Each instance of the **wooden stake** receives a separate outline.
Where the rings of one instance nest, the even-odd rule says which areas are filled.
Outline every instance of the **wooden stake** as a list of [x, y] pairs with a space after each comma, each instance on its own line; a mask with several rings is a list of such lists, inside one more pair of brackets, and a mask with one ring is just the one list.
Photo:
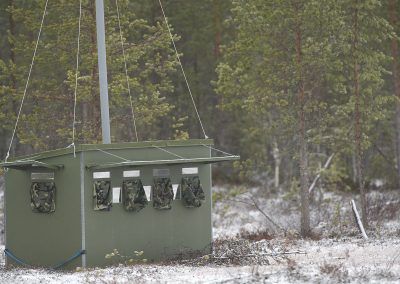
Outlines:
[[364, 227], [357, 210], [354, 200], [351, 200], [352, 209], [358, 228], [360, 231], [364, 239], [367, 240], [368, 238], [364, 229]]

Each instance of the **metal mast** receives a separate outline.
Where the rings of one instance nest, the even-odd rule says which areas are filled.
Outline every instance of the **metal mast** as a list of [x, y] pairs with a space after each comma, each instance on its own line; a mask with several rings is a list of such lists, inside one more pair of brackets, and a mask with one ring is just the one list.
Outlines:
[[99, 74], [100, 96], [101, 114], [102, 134], [102, 138], [103, 144], [111, 144], [110, 131], [109, 108], [108, 91], [107, 73], [106, 54], [105, 35], [104, 12], [104, 4], [103, 0], [96, 0], [96, 20], [97, 38], [98, 58]]

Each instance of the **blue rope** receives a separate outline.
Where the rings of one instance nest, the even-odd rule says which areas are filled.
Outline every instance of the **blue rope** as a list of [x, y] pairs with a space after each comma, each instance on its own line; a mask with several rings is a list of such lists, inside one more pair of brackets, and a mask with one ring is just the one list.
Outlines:
[[[53, 267], [51, 268], [53, 269], [57, 269], [63, 266], [80, 256], [86, 253], [86, 251], [85, 250], [81, 250], [79, 251], [78, 251], [73, 255], [64, 261]], [[9, 249], [4, 249], [4, 251], [5, 255], [9, 257], [19, 264], [30, 267], [32, 267], [32, 265], [30, 265], [24, 261], [15, 256]]]
[[4, 249], [4, 251], [5, 255], [11, 258], [16, 262], [22, 265], [26, 266], [30, 266], [30, 265], [16, 257], [10, 250], [6, 249]]
[[86, 253], [86, 251], [85, 250], [82, 250], [78, 251], [73, 255], [69, 258], [64, 261], [53, 267], [53, 269], [57, 269], [61, 267], [75, 259], [80, 256]]

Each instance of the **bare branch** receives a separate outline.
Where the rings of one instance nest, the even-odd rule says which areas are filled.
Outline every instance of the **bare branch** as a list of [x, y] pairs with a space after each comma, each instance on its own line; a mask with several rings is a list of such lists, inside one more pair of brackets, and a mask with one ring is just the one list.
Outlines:
[[323, 167], [319, 172], [313, 181], [308, 190], [310, 194], [312, 192], [321, 176], [321, 172], [327, 169], [330, 165], [335, 155], [335, 153], [334, 153], [330, 155]]

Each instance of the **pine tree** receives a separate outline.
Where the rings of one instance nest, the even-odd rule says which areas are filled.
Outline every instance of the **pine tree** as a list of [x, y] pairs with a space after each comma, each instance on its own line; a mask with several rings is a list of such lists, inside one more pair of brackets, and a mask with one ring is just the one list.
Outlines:
[[349, 118], [354, 120], [350, 123], [353, 127], [354, 138], [353, 142], [356, 164], [356, 172], [358, 188], [360, 193], [362, 219], [364, 226], [368, 226], [367, 217], [367, 205], [364, 170], [364, 159], [365, 153], [371, 145], [372, 141], [370, 137], [373, 131], [372, 126], [377, 122], [385, 119], [389, 100], [385, 93], [380, 93], [383, 85], [383, 75], [387, 72], [385, 68], [385, 64], [388, 59], [383, 50], [382, 43], [387, 39], [390, 32], [390, 27], [388, 23], [379, 13], [381, 5], [380, 1], [362, 1], [354, 0], [347, 3], [343, 3], [343, 11], [347, 11], [343, 15], [343, 20], [348, 24], [348, 31], [342, 39], [346, 42], [350, 43], [349, 48], [343, 45], [343, 54], [346, 59], [343, 72], [348, 74], [348, 78], [352, 78], [348, 81], [347, 92], [352, 96], [343, 106], [348, 117], [343, 119], [349, 123]]
[[[235, 109], [243, 115], [251, 117], [252, 129], [263, 132], [263, 136], [273, 138], [265, 141], [271, 150], [276, 140], [285, 149], [286, 159], [290, 161], [293, 154], [297, 159], [297, 167], [300, 178], [301, 205], [302, 209], [301, 226], [302, 236], [310, 234], [308, 185], [309, 186], [308, 174], [309, 142], [313, 140], [316, 129], [322, 128], [324, 120], [324, 112], [328, 113], [324, 93], [332, 91], [326, 82], [332, 79], [337, 56], [330, 40], [340, 23], [336, 22], [338, 7], [333, 1], [282, 1], [278, 3], [273, 1], [234, 1], [233, 16], [233, 24], [237, 31], [237, 37], [227, 49], [222, 63], [218, 67], [219, 78], [217, 91], [223, 96], [223, 106]], [[255, 159], [266, 156], [256, 152], [251, 157]], [[241, 136], [250, 135], [246, 128]], [[318, 116], [320, 124], [314, 122]], [[293, 134], [296, 140], [292, 140]]]

